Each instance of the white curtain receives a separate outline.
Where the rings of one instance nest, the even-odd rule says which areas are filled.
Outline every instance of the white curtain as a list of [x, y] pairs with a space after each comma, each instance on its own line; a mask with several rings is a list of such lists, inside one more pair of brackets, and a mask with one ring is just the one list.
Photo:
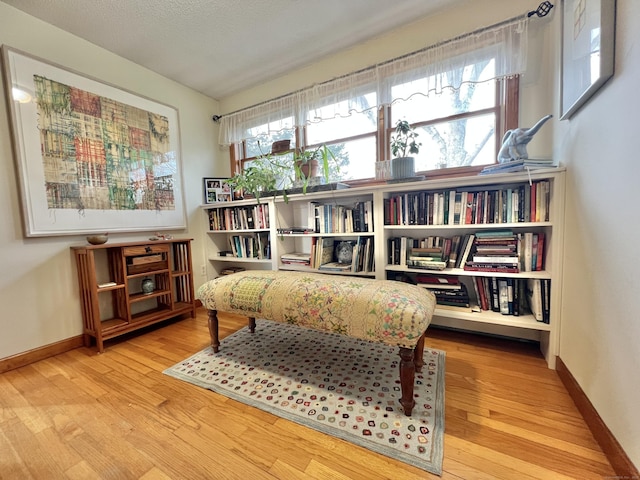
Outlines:
[[[459, 71], [464, 67], [493, 59], [495, 66], [494, 80], [523, 74], [526, 64], [528, 19], [525, 15], [449, 40], [362, 70], [333, 79], [233, 113], [223, 115], [220, 121], [219, 145], [227, 146], [252, 137], [251, 130], [260, 125], [268, 124], [271, 133], [338, 116], [348, 116], [354, 111], [361, 112], [368, 109], [375, 109], [391, 104], [400, 98], [392, 98], [391, 86], [403, 84], [404, 99], [416, 94], [427, 95], [439, 92], [446, 88], [458, 88], [466, 81], [462, 75], [451, 75], [451, 72]], [[364, 101], [364, 95], [374, 93], [375, 102]], [[415, 82], [415, 92], [411, 88], [411, 82]]]

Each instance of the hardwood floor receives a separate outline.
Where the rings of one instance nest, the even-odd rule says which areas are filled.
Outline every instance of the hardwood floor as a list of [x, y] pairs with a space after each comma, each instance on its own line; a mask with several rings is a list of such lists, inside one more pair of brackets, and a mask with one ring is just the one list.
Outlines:
[[[209, 338], [205, 310], [199, 308], [197, 316], [107, 342], [105, 354], [97, 355], [93, 349], [79, 348], [0, 375], [0, 479], [6, 479], [274, 479], [422, 479], [439, 477], [304, 427], [162, 374], [163, 370], [207, 346]], [[615, 475], [555, 372], [549, 370], [535, 345], [434, 329], [430, 329], [426, 345], [446, 351], [445, 429], [443, 479], [600, 479]], [[221, 338], [245, 325], [245, 318], [220, 314]]]

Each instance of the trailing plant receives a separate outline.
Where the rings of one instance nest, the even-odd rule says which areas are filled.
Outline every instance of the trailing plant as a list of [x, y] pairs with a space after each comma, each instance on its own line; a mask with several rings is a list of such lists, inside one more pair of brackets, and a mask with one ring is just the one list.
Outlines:
[[305, 150], [291, 156], [288, 151], [271, 154], [262, 153], [245, 168], [243, 172], [236, 174], [227, 181], [235, 191], [241, 190], [253, 196], [259, 201], [261, 196], [269, 192], [282, 192], [285, 201], [288, 201], [287, 191], [293, 187], [300, 186], [304, 195], [306, 194], [309, 183], [312, 177], [303, 171], [313, 160], [317, 160], [322, 172], [322, 177], [327, 184], [329, 182], [330, 160], [336, 161], [335, 156], [325, 144], [316, 148]]
[[254, 196], [259, 203], [261, 194], [278, 191], [278, 185], [288, 173], [290, 167], [283, 157], [276, 155], [262, 153], [246, 167], [241, 173], [237, 173], [226, 182], [236, 191], [242, 190], [243, 193], [247, 193]]
[[411, 126], [407, 120], [398, 120], [395, 129], [395, 134], [392, 135], [390, 144], [393, 157], [396, 158], [406, 157], [412, 154], [418, 154], [421, 144], [416, 140], [419, 135]]

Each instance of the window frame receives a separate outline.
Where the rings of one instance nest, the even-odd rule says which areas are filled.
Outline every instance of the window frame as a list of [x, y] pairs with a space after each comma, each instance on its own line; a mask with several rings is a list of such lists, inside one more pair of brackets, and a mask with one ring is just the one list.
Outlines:
[[[519, 111], [519, 74], [508, 78], [496, 80], [496, 104], [491, 107], [472, 112], [466, 112], [415, 123], [411, 126], [418, 127], [494, 113], [496, 121], [495, 148], [496, 156], [502, 143], [502, 139], [506, 131], [517, 127]], [[390, 139], [394, 129], [391, 124], [391, 106], [388, 105], [378, 110], [377, 121], [377, 130], [374, 134], [376, 146], [376, 163], [390, 157]], [[487, 165], [477, 166], [449, 167], [423, 171], [415, 173], [426, 174], [430, 178], [439, 178], [474, 175]], [[241, 173], [246, 163], [256, 159], [257, 157], [246, 157], [246, 140], [241, 143], [230, 145], [230, 170], [232, 176], [237, 173]], [[306, 127], [295, 127], [296, 148], [289, 151], [298, 151], [309, 148], [314, 148], [320, 145], [306, 145]], [[372, 178], [344, 180], [345, 183], [355, 186], [383, 183], [385, 181]], [[370, 132], [349, 137], [338, 138], [325, 144], [342, 143], [372, 136]]]

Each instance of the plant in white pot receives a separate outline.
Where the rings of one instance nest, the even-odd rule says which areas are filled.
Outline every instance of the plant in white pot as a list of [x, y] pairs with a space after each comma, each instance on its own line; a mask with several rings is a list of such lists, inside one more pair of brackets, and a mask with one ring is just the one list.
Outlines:
[[395, 131], [392, 135], [390, 144], [392, 156], [391, 165], [392, 175], [393, 179], [400, 179], [413, 177], [415, 173], [415, 159], [411, 154], [418, 154], [422, 143], [417, 142], [418, 133], [412, 128], [408, 121], [404, 120], [399, 120], [396, 124]]

